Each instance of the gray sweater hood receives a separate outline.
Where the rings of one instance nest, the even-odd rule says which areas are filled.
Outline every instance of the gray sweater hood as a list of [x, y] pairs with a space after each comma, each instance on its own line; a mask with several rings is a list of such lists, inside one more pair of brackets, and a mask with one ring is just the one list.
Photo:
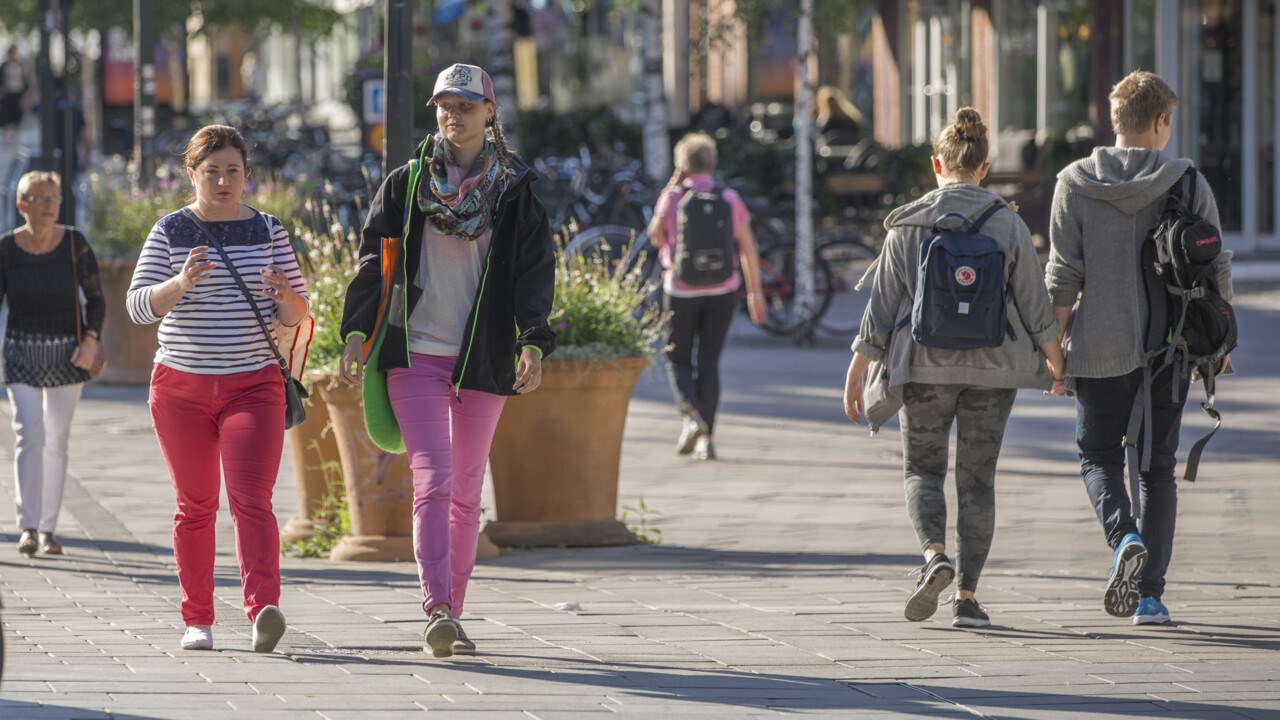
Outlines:
[[1158, 150], [1145, 148], [1096, 147], [1090, 156], [1072, 163], [1058, 175], [1058, 179], [1083, 196], [1108, 202], [1126, 215], [1134, 215], [1149, 207], [1168, 191], [1172, 186], [1192, 164], [1190, 160], [1169, 158]]
[[[993, 203], [1005, 204], [1000, 196], [985, 188], [967, 183], [950, 183], [932, 191], [917, 199], [890, 212], [884, 223], [886, 230], [909, 226], [931, 228], [940, 217], [950, 213], [958, 214], [970, 219], [975, 219]], [[957, 227], [949, 222], [943, 226], [950, 228]]]

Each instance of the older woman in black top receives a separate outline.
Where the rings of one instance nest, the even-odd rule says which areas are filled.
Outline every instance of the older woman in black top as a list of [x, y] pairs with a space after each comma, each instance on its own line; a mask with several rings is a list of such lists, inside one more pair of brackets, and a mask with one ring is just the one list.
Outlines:
[[105, 309], [96, 259], [84, 236], [74, 229], [57, 223], [61, 198], [60, 176], [53, 172], [29, 172], [18, 183], [17, 208], [26, 221], [22, 226], [0, 236], [0, 298], [8, 301], [9, 315], [3, 350], [5, 381], [11, 406], [16, 440], [15, 466], [19, 552], [29, 556], [39, 550], [48, 554], [62, 554], [62, 548], [54, 537], [66, 474], [68, 437], [72, 418], [99, 342]]

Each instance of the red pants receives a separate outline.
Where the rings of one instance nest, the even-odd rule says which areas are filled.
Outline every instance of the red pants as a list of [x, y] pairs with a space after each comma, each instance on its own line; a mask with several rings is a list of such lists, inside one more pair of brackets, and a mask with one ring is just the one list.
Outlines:
[[151, 381], [149, 402], [155, 431], [175, 489], [174, 554], [182, 596], [182, 615], [186, 625], [211, 625], [215, 617], [214, 605], [215, 523], [219, 502], [221, 461], [233, 521], [247, 617], [252, 621], [264, 606], [279, 604], [280, 588], [278, 527], [271, 503], [283, 447], [285, 402], [281, 373], [274, 365], [256, 371], [225, 375], [198, 375], [156, 365]]

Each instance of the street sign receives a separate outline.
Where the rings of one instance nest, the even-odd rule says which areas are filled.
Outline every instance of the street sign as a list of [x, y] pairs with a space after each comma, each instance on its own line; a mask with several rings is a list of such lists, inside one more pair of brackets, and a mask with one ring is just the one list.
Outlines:
[[363, 81], [363, 119], [366, 124], [384, 123], [386, 118], [385, 84], [383, 78], [368, 78]]

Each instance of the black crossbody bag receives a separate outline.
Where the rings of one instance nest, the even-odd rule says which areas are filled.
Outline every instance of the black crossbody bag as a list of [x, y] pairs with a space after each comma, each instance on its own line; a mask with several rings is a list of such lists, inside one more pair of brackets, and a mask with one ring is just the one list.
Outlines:
[[285, 429], [299, 425], [307, 419], [303, 400], [309, 396], [302, 383], [292, 376], [287, 362], [278, 350], [269, 328], [262, 315], [251, 292], [241, 277], [227, 253], [208, 227], [186, 207], [181, 211], [198, 226], [208, 240], [210, 245], [216, 249], [239, 288], [252, 308], [262, 331], [266, 337], [283, 375], [286, 404], [285, 421]]

